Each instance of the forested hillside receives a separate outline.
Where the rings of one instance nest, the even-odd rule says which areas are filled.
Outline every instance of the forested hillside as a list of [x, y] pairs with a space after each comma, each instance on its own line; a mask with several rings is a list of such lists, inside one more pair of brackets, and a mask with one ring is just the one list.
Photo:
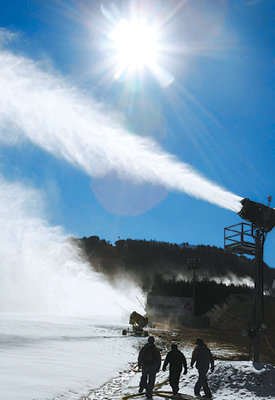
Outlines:
[[[97, 236], [92, 236], [88, 238], [77, 239], [77, 243], [83, 251], [83, 255], [93, 266], [96, 271], [103, 273], [111, 282], [120, 279], [122, 275], [133, 280], [147, 293], [188, 297], [192, 296], [193, 286], [192, 282], [194, 271], [191, 266], [197, 266], [196, 273], [197, 312], [200, 314], [208, 309], [214, 304], [221, 302], [228, 296], [235, 293], [244, 294], [251, 294], [251, 286], [253, 286], [254, 272], [254, 261], [243, 256], [239, 256], [226, 252], [220, 248], [203, 245], [191, 246], [187, 243], [175, 244], [164, 242], [140, 240], [119, 240], [113, 245]], [[275, 269], [269, 268], [265, 263], [264, 268], [264, 277], [265, 289], [270, 292], [275, 278]]]

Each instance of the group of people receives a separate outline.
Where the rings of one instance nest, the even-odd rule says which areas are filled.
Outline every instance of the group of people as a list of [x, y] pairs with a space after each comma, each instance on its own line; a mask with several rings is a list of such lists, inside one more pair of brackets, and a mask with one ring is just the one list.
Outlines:
[[[138, 366], [142, 371], [139, 388], [139, 393], [142, 393], [145, 389], [147, 399], [152, 399], [152, 394], [155, 382], [156, 373], [160, 370], [161, 364], [161, 355], [159, 350], [156, 346], [154, 337], [150, 336], [147, 343], [142, 347], [139, 353], [138, 360]], [[191, 368], [195, 365], [198, 371], [198, 379], [195, 385], [194, 390], [195, 396], [200, 396], [200, 390], [203, 388], [205, 395], [202, 397], [211, 399], [212, 395], [207, 382], [207, 373], [210, 367], [212, 373], [214, 369], [214, 360], [211, 352], [201, 338], [196, 339], [196, 346], [193, 351], [191, 361]], [[178, 349], [176, 344], [172, 344], [171, 348], [166, 357], [162, 368], [164, 372], [169, 364], [169, 383], [172, 389], [174, 395], [177, 395], [179, 388], [179, 379], [183, 368], [184, 370], [184, 374], [187, 374], [187, 363], [184, 354]]]

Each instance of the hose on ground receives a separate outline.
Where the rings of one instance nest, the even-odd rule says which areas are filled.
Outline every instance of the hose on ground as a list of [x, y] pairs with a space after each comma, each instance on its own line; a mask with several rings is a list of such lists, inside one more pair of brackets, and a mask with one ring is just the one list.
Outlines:
[[[152, 395], [158, 395], [156, 396], [162, 397], [167, 399], [168, 396], [174, 398], [173, 392], [165, 391], [153, 391]], [[196, 399], [195, 397], [187, 394], [180, 393], [176, 394], [179, 395], [181, 400], [192, 400]]]
[[[131, 398], [137, 397], [140, 396], [144, 395], [139, 393], [137, 394], [133, 394], [124, 396], [119, 400], [125, 400]], [[154, 388], [157, 388], [162, 386], [163, 385], [168, 382], [168, 378], [163, 381], [159, 383], [154, 385]]]
[[[167, 398], [167, 396], [169, 396], [173, 397], [173, 392], [169, 391], [155, 390], [151, 393], [154, 395], [156, 395], [160, 397]], [[123, 396], [120, 400], [126, 400], [132, 398], [134, 398], [140, 396], [144, 396], [144, 393], [134, 393], [136, 394], [131, 394]], [[180, 395], [182, 400], [192, 400], [196, 398], [193, 396], [181, 393], [178, 393], [178, 395]], [[154, 389], [159, 388], [165, 384], [170, 380], [168, 378], [163, 381], [159, 383], [154, 385]]]
[[[152, 394], [153, 395], [160, 397], [166, 398], [169, 397], [173, 398], [174, 397], [173, 392], [169, 391], [153, 391]], [[179, 393], [177, 394], [179, 395], [181, 400], [192, 400], [196, 399], [195, 397], [187, 394]], [[144, 393], [140, 393], [142, 394], [133, 394], [124, 396], [119, 400], [124, 400], [137, 397], [140, 396], [144, 396]]]

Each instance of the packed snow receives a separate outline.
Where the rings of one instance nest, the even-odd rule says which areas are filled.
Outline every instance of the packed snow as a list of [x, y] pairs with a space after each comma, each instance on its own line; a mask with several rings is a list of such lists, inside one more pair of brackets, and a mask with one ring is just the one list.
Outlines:
[[[275, 398], [275, 366], [258, 363], [254, 363], [251, 361], [227, 361], [215, 360], [215, 367], [214, 372], [208, 374], [209, 387], [211, 388], [213, 399], [224, 400], [252, 400], [256, 399], [263, 400]], [[182, 399], [190, 397], [191, 400], [194, 395], [194, 386], [196, 382], [198, 374], [196, 368], [190, 368], [191, 353], [193, 349], [189, 347], [179, 346], [179, 348], [186, 356], [188, 367], [188, 371], [187, 375], [181, 375], [180, 384], [180, 393], [186, 395]], [[110, 398], [117, 400], [128, 394], [138, 392], [138, 388], [140, 373], [134, 373], [132, 377], [128, 383], [128, 387], [123, 389]], [[156, 384], [163, 382], [168, 378], [168, 371], [164, 372], [160, 371], [157, 375]], [[167, 383], [156, 389], [161, 392], [171, 391], [171, 387]], [[93, 394], [86, 398], [90, 400], [102, 399], [106, 399], [109, 397], [98, 397]], [[164, 399], [156, 394], [152, 397], [156, 400]], [[211, 350], [215, 355], [215, 348]], [[138, 398], [145, 399], [144, 395]], [[172, 398], [167, 395], [167, 399]], [[204, 395], [202, 390], [201, 395]]]
[[[146, 343], [147, 337], [122, 336], [121, 331], [126, 326], [97, 324], [94, 320], [87, 318], [78, 318], [25, 315], [1, 314], [0, 337], [0, 400], [105, 400], [109, 399], [120, 400], [124, 395], [137, 394], [140, 375], [137, 371], [136, 364], [138, 352], [141, 346]], [[275, 366], [247, 361], [224, 361], [216, 359], [214, 372], [209, 375], [209, 385], [213, 393], [213, 398], [220, 400], [249, 400], [253, 399], [266, 400], [275, 398]], [[197, 378], [197, 370], [190, 367], [192, 348], [179, 344], [179, 348], [186, 355], [188, 366], [188, 375], [181, 375], [180, 386], [180, 393], [192, 398], [194, 385]], [[156, 344], [161, 349], [163, 358], [169, 349], [169, 345], [157, 336], [159, 331], [155, 330]], [[168, 372], [160, 371], [157, 375], [156, 383], [162, 383], [168, 376]], [[156, 390], [163, 391], [171, 391], [170, 384], [166, 383]], [[222, 351], [211, 348], [212, 352], [218, 356]], [[157, 400], [164, 398], [155, 394], [153, 399]], [[145, 399], [143, 394], [136, 398]], [[165, 398], [170, 399], [169, 394]]]
[[22, 317], [2, 314], [0, 318], [0, 400], [38, 400], [51, 399], [76, 400], [91, 390], [99, 387], [116, 375], [124, 368], [128, 368], [128, 362], [136, 358], [136, 351], [133, 345], [136, 340], [129, 337], [123, 337], [121, 333], [122, 327], [118, 326], [98, 325], [93, 321], [87, 318], [78, 318], [26, 316]]

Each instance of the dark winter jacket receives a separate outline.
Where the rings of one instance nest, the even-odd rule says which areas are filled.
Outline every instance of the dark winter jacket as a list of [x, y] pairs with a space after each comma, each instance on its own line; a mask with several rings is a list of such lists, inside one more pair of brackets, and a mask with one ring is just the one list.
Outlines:
[[156, 347], [154, 343], [148, 343], [143, 346], [139, 353], [138, 360], [138, 367], [141, 368], [141, 367], [154, 366], [155, 364], [157, 372], [160, 368], [161, 362], [161, 357], [159, 349]]
[[174, 349], [169, 352], [168, 353], [164, 362], [163, 367], [163, 369], [164, 371], [169, 363], [169, 367], [170, 371], [181, 371], [183, 366], [184, 368], [185, 374], [187, 371], [187, 366], [186, 359], [184, 355], [181, 351], [177, 349]]
[[203, 344], [197, 346], [194, 350], [192, 354], [191, 362], [191, 366], [192, 368], [195, 363], [196, 368], [199, 369], [205, 368], [209, 368], [210, 364], [213, 371], [214, 367], [214, 360], [212, 355], [211, 352], [207, 346], [203, 343]]

